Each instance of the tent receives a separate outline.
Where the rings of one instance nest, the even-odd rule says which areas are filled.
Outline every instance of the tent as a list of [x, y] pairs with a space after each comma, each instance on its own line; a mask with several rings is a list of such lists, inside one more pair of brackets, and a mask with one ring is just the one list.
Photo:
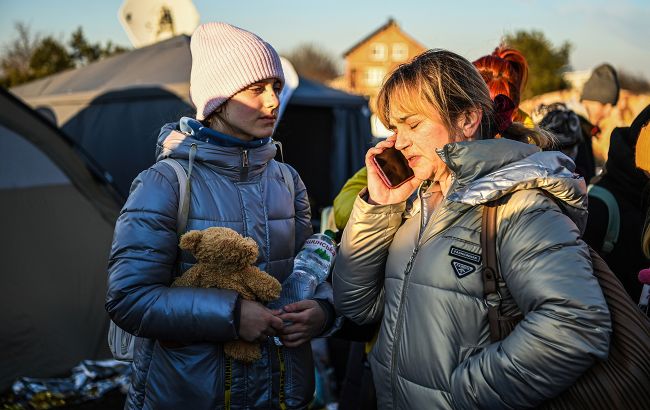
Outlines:
[[[107, 171], [123, 197], [127, 195], [130, 184], [138, 173], [153, 163], [156, 137], [162, 123], [175, 121], [182, 115], [193, 115], [193, 110], [189, 98], [189, 84], [191, 61], [188, 36], [179, 36], [168, 40], [106, 59], [81, 68], [62, 73], [18, 87], [12, 90], [34, 108], [47, 111], [67, 134]], [[345, 93], [302, 78], [273, 137], [283, 143], [284, 160], [295, 167], [301, 174], [308, 188], [314, 213], [330, 203], [348, 178], [364, 165], [364, 155], [371, 137], [368, 103], [365, 98]]]
[[113, 225], [121, 207], [121, 198], [106, 180], [103, 171], [55, 126], [0, 87], [0, 150], [2, 157], [0, 165], [0, 287], [3, 293], [0, 304], [0, 391], [7, 389], [16, 378], [21, 376], [50, 377], [65, 374], [83, 359], [97, 359], [111, 356], [106, 346], [107, 316], [104, 309], [104, 297], [106, 290], [106, 265], [112, 237]]

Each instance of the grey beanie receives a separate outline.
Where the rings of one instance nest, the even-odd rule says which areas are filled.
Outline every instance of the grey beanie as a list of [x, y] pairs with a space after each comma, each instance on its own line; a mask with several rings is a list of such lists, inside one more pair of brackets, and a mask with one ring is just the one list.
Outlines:
[[610, 64], [602, 64], [595, 68], [583, 88], [580, 100], [588, 100], [600, 102], [604, 104], [609, 103], [616, 106], [618, 100], [620, 87], [616, 71]]

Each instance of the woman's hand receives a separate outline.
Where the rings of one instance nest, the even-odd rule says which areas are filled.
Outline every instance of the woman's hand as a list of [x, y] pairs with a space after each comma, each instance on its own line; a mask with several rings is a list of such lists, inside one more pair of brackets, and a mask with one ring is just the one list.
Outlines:
[[278, 317], [283, 321], [292, 322], [285, 326], [280, 332], [280, 339], [285, 346], [290, 347], [297, 347], [304, 343], [309, 341], [321, 332], [327, 318], [325, 313], [318, 302], [314, 300], [303, 300], [292, 304], [286, 305]]
[[406, 200], [420, 184], [422, 181], [415, 177], [396, 188], [389, 188], [383, 181], [379, 175], [379, 171], [372, 158], [385, 150], [394, 146], [396, 137], [394, 135], [389, 137], [385, 140], [380, 142], [374, 147], [369, 149], [365, 157], [365, 162], [368, 172], [368, 181], [369, 203], [374, 204], [379, 204], [383, 205], [400, 203]]
[[261, 304], [257, 302], [242, 299], [240, 308], [239, 337], [244, 340], [249, 342], [266, 340], [270, 336], [275, 336], [283, 326], [282, 319], [274, 315], [272, 311]]

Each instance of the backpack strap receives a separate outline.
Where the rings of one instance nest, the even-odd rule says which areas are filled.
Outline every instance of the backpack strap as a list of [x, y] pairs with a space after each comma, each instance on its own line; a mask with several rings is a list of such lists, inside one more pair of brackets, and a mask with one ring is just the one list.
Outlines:
[[482, 274], [484, 289], [484, 296], [488, 306], [488, 313], [490, 340], [493, 343], [502, 339], [499, 322], [501, 299], [498, 286], [499, 274], [499, 269], [496, 251], [496, 241], [497, 209], [498, 205], [497, 200], [483, 204], [483, 209], [481, 239], [481, 243], [483, 259], [483, 267]]
[[191, 194], [191, 176], [193, 168], [193, 164], [197, 149], [196, 144], [192, 144], [190, 149], [189, 160], [189, 165], [187, 173], [183, 166], [176, 160], [172, 158], [166, 158], [160, 161], [170, 166], [175, 171], [179, 185], [179, 200], [177, 216], [177, 233], [180, 237], [185, 232], [187, 225], [189, 214], [189, 209]]
[[610, 253], [613, 249], [619, 237], [620, 225], [620, 210], [616, 199], [610, 191], [605, 188], [598, 185], [592, 184], [588, 186], [588, 196], [597, 198], [603, 202], [604, 202], [608, 209], [608, 219], [607, 230], [603, 239], [602, 251], [605, 253]]
[[282, 162], [277, 162], [278, 165], [282, 174], [283, 179], [288, 188], [292, 198], [295, 198], [295, 187], [293, 177], [291, 172], [289, 169], [288, 165]]

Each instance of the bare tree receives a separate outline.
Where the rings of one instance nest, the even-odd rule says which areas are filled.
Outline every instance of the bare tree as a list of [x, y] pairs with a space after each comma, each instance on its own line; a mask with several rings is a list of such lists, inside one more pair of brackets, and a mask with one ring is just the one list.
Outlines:
[[1, 84], [7, 87], [24, 82], [29, 81], [32, 77], [30, 66], [30, 61], [35, 50], [41, 42], [39, 34], [33, 35], [29, 26], [22, 22], [16, 22], [14, 26], [18, 35], [5, 46], [0, 61], [0, 66], [2, 70]]
[[337, 77], [339, 73], [334, 57], [317, 45], [309, 43], [305, 43], [298, 46], [285, 56], [293, 65], [299, 75], [312, 80], [324, 83]]

